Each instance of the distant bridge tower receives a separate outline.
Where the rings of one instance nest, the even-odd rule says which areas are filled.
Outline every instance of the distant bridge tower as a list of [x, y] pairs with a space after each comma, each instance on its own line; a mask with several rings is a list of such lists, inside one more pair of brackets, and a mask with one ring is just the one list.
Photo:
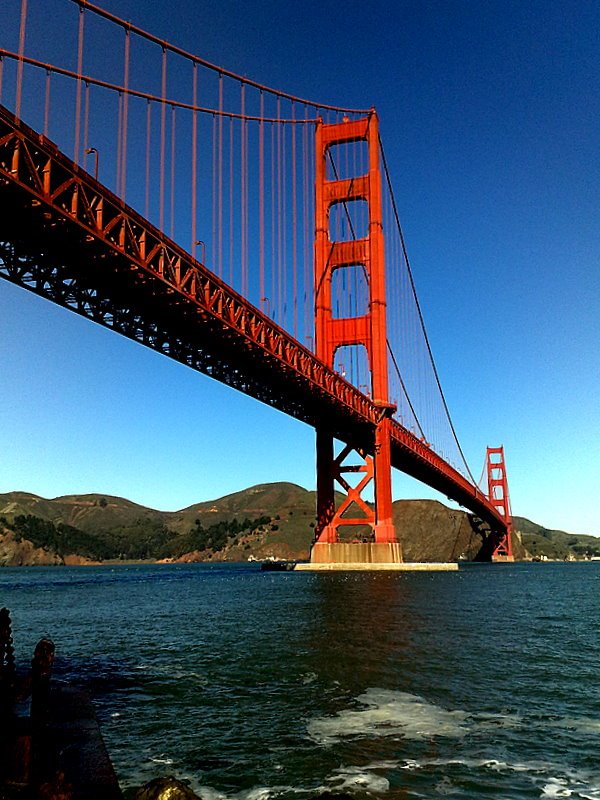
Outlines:
[[[380, 411], [373, 444], [373, 455], [349, 444], [335, 457], [333, 436], [325, 421], [317, 430], [317, 528], [311, 561], [340, 562], [349, 561], [391, 563], [402, 561], [401, 549], [396, 537], [392, 516], [390, 423], [395, 406], [389, 402], [388, 387], [385, 268], [378, 124], [377, 114], [373, 110], [367, 118], [333, 124], [317, 123], [316, 140], [315, 249], [315, 353], [328, 367], [333, 368], [337, 349], [344, 346], [365, 346], [371, 379], [371, 397]], [[360, 267], [368, 284], [368, 308], [363, 315], [341, 318], [334, 316], [332, 308], [332, 279], [335, 271]], [[356, 143], [366, 140], [368, 151], [368, 170], [366, 174], [342, 179], [327, 180], [326, 165], [329, 150], [333, 145]], [[364, 238], [336, 242], [331, 231], [330, 212], [335, 204], [349, 204], [357, 200], [366, 202], [368, 209], [368, 231]], [[364, 536], [353, 536], [354, 543], [340, 543], [340, 528], [348, 527], [363, 531], [366, 526], [371, 529], [370, 541], [357, 543]], [[374, 485], [374, 507], [364, 500], [362, 493], [372, 481]], [[339, 488], [346, 496], [336, 510], [334, 489]], [[358, 465], [345, 463], [351, 453], [361, 461]], [[346, 479], [347, 473], [358, 473], [359, 479], [354, 483]]]
[[505, 519], [507, 526], [507, 532], [501, 536], [492, 553], [492, 561], [514, 561], [514, 557], [512, 545], [512, 521], [503, 446], [495, 448], [487, 447], [486, 460], [488, 487], [488, 494], [490, 502]]

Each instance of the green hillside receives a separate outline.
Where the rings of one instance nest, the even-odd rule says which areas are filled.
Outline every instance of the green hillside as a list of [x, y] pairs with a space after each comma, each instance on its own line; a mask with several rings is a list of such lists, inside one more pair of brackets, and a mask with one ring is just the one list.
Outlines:
[[593, 557], [600, 557], [600, 538], [589, 535], [572, 534], [559, 530], [548, 529], [525, 518], [519, 517], [513, 517], [514, 529], [520, 533], [524, 545], [533, 557], [545, 556], [550, 559], [559, 559]]
[[[0, 551], [0, 563], [27, 563], [27, 553], [35, 553], [35, 563], [42, 563], [46, 552], [48, 563], [64, 560], [75, 563], [77, 558], [99, 562], [107, 560], [217, 560], [244, 561], [250, 558], [263, 559], [270, 556], [293, 559], [308, 559], [315, 528], [315, 493], [291, 483], [260, 484], [211, 501], [202, 502], [174, 512], [164, 512], [142, 506], [122, 498], [99, 494], [69, 495], [49, 500], [24, 492], [12, 492], [0, 496], [0, 540], [3, 526], [5, 534]], [[407, 561], [450, 561], [475, 558], [483, 542], [470, 514], [448, 508], [439, 502], [428, 500], [402, 500], [394, 503], [394, 522]], [[514, 541], [516, 557], [580, 558], [586, 555], [600, 555], [600, 539], [546, 529], [524, 518], [514, 517], [515, 528], [519, 535]]]

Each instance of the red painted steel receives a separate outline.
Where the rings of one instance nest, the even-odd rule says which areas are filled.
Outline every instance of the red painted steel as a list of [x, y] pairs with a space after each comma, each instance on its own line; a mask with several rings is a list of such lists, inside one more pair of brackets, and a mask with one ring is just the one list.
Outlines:
[[[326, 429], [328, 443], [333, 437], [377, 460], [376, 446], [381, 443], [385, 460], [389, 430], [389, 456], [391, 465], [427, 484], [472, 510], [495, 530], [505, 533], [508, 522], [487, 497], [406, 428], [386, 416], [388, 406], [372, 401], [201, 264], [40, 135], [0, 105], [0, 276], [227, 384], [315, 427], [321, 440]], [[330, 458], [325, 443], [318, 450], [322, 457]], [[319, 472], [319, 484], [324, 484], [324, 472]]]
[[[390, 419], [395, 407], [389, 402], [386, 318], [385, 270], [379, 154], [378, 119], [374, 111], [362, 119], [326, 125], [319, 119], [316, 131], [315, 234], [315, 344], [317, 356], [332, 370], [338, 347], [363, 345], [367, 351], [371, 376], [371, 393], [379, 414], [374, 429], [373, 458], [360, 448], [349, 445], [335, 459], [330, 441], [331, 435], [324, 426], [317, 438], [317, 468], [318, 476], [316, 541], [338, 542], [341, 528], [369, 526], [376, 542], [397, 542], [392, 517], [391, 466], [391, 438]], [[335, 318], [332, 309], [332, 281], [335, 270], [361, 267], [368, 282], [369, 300], [367, 313], [355, 317]], [[334, 145], [367, 142], [369, 157], [368, 173], [350, 178], [326, 180], [326, 162]], [[366, 201], [368, 208], [368, 232], [364, 238], [333, 242], [330, 233], [330, 210], [340, 202], [349, 214], [347, 205], [355, 201]], [[336, 510], [332, 501], [335, 482], [344, 490], [346, 497]], [[363, 500], [362, 492], [374, 482], [374, 509]], [[344, 466], [344, 462], [354, 449], [363, 462], [361, 466]], [[343, 477], [348, 472], [360, 472], [364, 475], [355, 487]]]
[[486, 453], [486, 462], [489, 500], [506, 522], [506, 529], [502, 534], [493, 551], [492, 558], [499, 558], [513, 561], [512, 534], [512, 519], [503, 446], [495, 448], [488, 447]]

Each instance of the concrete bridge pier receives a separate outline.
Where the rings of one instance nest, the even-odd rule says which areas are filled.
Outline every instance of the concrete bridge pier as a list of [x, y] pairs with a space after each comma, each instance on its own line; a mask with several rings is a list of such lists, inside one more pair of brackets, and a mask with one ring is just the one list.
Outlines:
[[317, 542], [312, 546], [310, 562], [296, 564], [296, 570], [313, 571], [343, 571], [347, 570], [380, 571], [452, 571], [459, 569], [457, 563], [403, 562], [401, 543], [397, 542], [380, 542], [358, 543], [335, 542], [331, 543], [323, 542]]

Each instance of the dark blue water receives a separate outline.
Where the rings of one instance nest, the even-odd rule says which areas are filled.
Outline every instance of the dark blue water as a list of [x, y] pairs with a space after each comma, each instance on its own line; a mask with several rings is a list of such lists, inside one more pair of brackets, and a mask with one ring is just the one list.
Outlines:
[[57, 643], [57, 674], [85, 686], [95, 699], [108, 746], [123, 786], [133, 785], [165, 773], [187, 779], [205, 800], [309, 797], [318, 790], [346, 791], [358, 797], [405, 798], [600, 798], [600, 563], [468, 566], [457, 573], [262, 573], [251, 565], [199, 565], [6, 569], [0, 570], [0, 604], [12, 609], [17, 652], [25, 661], [39, 637], [48, 633]]

